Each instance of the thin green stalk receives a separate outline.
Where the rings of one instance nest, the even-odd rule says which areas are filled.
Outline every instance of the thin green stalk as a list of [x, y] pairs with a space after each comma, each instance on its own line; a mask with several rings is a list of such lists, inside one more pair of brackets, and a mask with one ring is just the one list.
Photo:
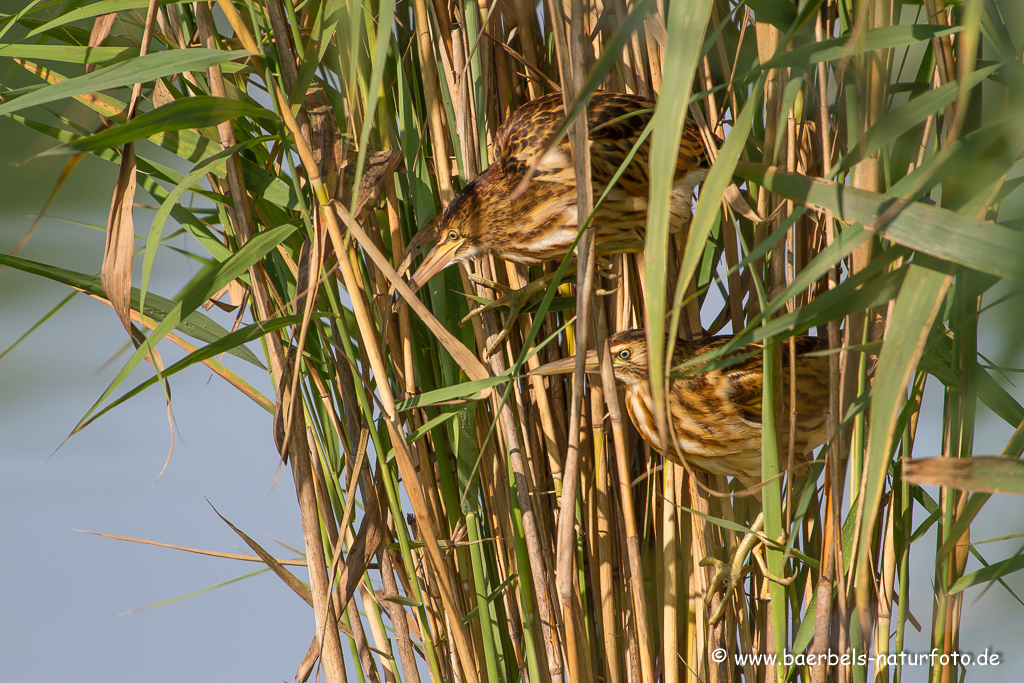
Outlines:
[[[762, 479], [763, 483], [762, 495], [765, 535], [772, 540], [783, 535], [781, 486], [778, 478], [780, 453], [777, 428], [776, 413], [781, 403], [779, 374], [781, 366], [778, 343], [770, 337], [764, 341], [763, 355], [762, 414]], [[773, 648], [778, 656], [786, 651], [787, 623], [785, 587], [773, 581], [769, 581], [771, 630], [774, 637]], [[766, 561], [770, 572], [779, 578], [784, 575], [784, 551], [768, 546], [766, 550]], [[785, 668], [780, 659], [776, 669], [778, 681], [784, 680]]]
[[536, 592], [534, 588], [523, 526], [522, 515], [515, 489], [516, 484], [510, 472], [509, 480], [511, 512], [514, 538], [516, 569], [518, 577], [518, 588], [524, 636], [523, 640], [530, 680], [542, 681], [542, 670], [538, 656], [538, 645], [534, 639], [542, 637], [537, 617], [537, 613], [534, 603]]
[[480, 625], [487, 680], [494, 683], [506, 680], [500, 674], [495, 654], [501, 649], [494, 637], [497, 625], [493, 618], [489, 603], [491, 588], [485, 577], [485, 559], [483, 555], [482, 537], [480, 531], [480, 522], [476, 509], [467, 511], [465, 516], [470, 547], [470, 556], [477, 606], [477, 616]]
[[[396, 520], [395, 529], [404, 566], [413, 591], [413, 599], [419, 603], [416, 610], [429, 667], [434, 680], [442, 680], [426, 607], [426, 603], [417, 579], [416, 562], [412, 552], [410, 540], [401, 507], [397, 481], [393, 470], [393, 466], [379, 456], [388, 452], [376, 427], [372, 409], [373, 402], [367, 394], [361, 382], [355, 382], [359, 406], [362, 410], [375, 451], [378, 455], [378, 461], [392, 516]], [[351, 344], [351, 336], [342, 317], [339, 325], [342, 331], [341, 340], [346, 356], [351, 359], [359, 358]]]

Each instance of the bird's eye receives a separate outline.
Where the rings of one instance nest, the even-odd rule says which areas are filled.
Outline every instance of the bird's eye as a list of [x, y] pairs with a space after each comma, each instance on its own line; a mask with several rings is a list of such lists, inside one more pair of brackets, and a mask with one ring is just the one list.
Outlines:
[[623, 349], [617, 353], [618, 357], [623, 360], [628, 360], [631, 354], [629, 349]]
[[447, 234], [447, 239], [450, 241], [454, 241], [459, 238], [459, 234], [457, 230], [451, 229]]

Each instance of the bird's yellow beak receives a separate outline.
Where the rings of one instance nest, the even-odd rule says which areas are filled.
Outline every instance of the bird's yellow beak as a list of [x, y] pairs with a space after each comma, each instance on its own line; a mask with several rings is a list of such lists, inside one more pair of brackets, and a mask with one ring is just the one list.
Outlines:
[[409, 281], [409, 285], [413, 291], [417, 291], [430, 279], [454, 262], [455, 256], [465, 240], [461, 239], [453, 241], [447, 241], [437, 244], [431, 251]]
[[[529, 372], [530, 375], [538, 375], [542, 376], [558, 374], [565, 374], [574, 372], [576, 361], [575, 357], [572, 356], [545, 364]], [[592, 350], [587, 353], [585, 360], [585, 372], [590, 373], [596, 373], [601, 372], [596, 350]]]

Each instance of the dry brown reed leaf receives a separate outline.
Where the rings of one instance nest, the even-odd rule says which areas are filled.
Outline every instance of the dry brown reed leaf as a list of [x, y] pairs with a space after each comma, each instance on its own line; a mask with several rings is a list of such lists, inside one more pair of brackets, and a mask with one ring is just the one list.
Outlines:
[[259, 557], [289, 588], [312, 607], [313, 601], [310, 589], [289, 571], [269, 553], [250, 537], [234, 525], [226, 518], [210, 503], [211, 507], [214, 511]]
[[306, 653], [300, 663], [294, 679], [298, 683], [303, 683], [308, 680], [320, 656], [320, 649], [318, 639], [314, 637]]
[[[74, 531], [117, 540], [172, 549], [206, 556], [250, 562], [264, 562], [263, 557], [205, 550], [133, 537], [80, 529], [71, 529]], [[275, 562], [283, 566], [295, 566], [302, 567], [306, 566], [306, 560], [281, 559], [275, 558]]]
[[[117, 12], [112, 12], [96, 17], [89, 37], [88, 46], [91, 48], [101, 46], [109, 35], [117, 17]], [[85, 73], [90, 73], [94, 70], [96, 65], [93, 63], [86, 64]]]
[[[373, 240], [357, 222], [353, 220], [344, 207], [333, 202], [332, 206], [374, 264], [408, 304], [419, 316], [453, 358], [472, 380], [483, 379], [492, 375], [475, 355], [456, 337], [442, 325], [418, 298], [405, 281], [391, 265], [384, 254], [379, 250]], [[487, 395], [493, 390], [487, 389]]]
[[[101, 271], [103, 286], [118, 317], [135, 343], [130, 316], [130, 302], [135, 233], [134, 229], [133, 210], [136, 187], [136, 161], [133, 143], [129, 142], [123, 147], [121, 163], [108, 218], [106, 240]], [[148, 53], [159, 5], [158, 0], [150, 0], [139, 55], [144, 56]], [[136, 83], [129, 101], [126, 118], [129, 122], [136, 113], [142, 89], [142, 83]], [[98, 21], [90, 39], [105, 40], [103, 22]]]
[[289, 459], [290, 446], [297, 432], [301, 433], [301, 417], [303, 409], [300, 392], [296, 390], [295, 383], [295, 347], [290, 348], [284, 366], [284, 370], [279, 380], [276, 393], [277, 397], [274, 414], [273, 426], [275, 443], [283, 463], [287, 464]]
[[1024, 462], [1006, 457], [974, 455], [968, 458], [939, 457], [922, 459], [905, 460], [902, 469], [904, 479], [910, 484], [947, 487], [963, 491], [994, 493], [1024, 494]]
[[133, 217], [133, 206], [136, 187], [136, 164], [133, 144], [129, 143], [124, 146], [118, 177], [109, 212], [105, 247], [101, 275], [104, 290], [115, 312], [127, 331], [132, 332], [130, 323], [132, 266], [135, 236]]

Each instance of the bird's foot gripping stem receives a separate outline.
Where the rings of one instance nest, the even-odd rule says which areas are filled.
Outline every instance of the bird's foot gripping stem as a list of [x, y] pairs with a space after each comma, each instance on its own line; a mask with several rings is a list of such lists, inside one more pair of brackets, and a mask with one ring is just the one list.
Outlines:
[[488, 345], [486, 352], [486, 357], [490, 357], [504, 341], [507, 337], [522, 310], [540, 293], [544, 291], [552, 280], [552, 276], [546, 276], [530, 282], [521, 288], [517, 289], [474, 275], [469, 275], [470, 280], [476, 284], [492, 289], [501, 294], [502, 296], [488, 304], [479, 307], [473, 310], [460, 321], [460, 325], [465, 323], [473, 317], [501, 307], [509, 307], [509, 312], [504, 325], [501, 330]]
[[[700, 561], [700, 566], [714, 566], [717, 570], [705, 596], [705, 604], [710, 606], [713, 597], [720, 589], [724, 592], [719, 607], [709, 620], [710, 625], [714, 626], [724, 616], [729, 600], [747, 574], [752, 571], [753, 566], [742, 564], [748, 553], [752, 555], [766, 578], [784, 586], [789, 586], [796, 577], [777, 577], [769, 571], [761, 553], [763, 544], [759, 535], [764, 525], [763, 512], [757, 516], [748, 533], [744, 535], [731, 561], [727, 563], [715, 557], [709, 557]], [[760, 598], [766, 601], [770, 599], [765, 583]]]

